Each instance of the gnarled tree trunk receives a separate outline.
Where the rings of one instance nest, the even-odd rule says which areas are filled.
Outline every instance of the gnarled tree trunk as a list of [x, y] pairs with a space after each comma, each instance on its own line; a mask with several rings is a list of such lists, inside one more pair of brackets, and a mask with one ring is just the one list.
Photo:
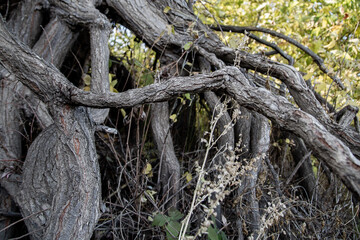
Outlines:
[[[270, 121], [282, 130], [286, 130], [298, 145], [293, 151], [295, 161], [299, 164], [300, 172], [311, 174], [311, 165], [307, 149], [339, 177], [357, 199], [360, 195], [360, 134], [347, 125], [356, 112], [354, 108], [346, 119], [332, 119], [300, 74], [294, 67], [245, 52], [232, 49], [224, 44], [213, 31], [201, 23], [190, 7], [193, 1], [173, 0], [152, 1], [148, 0], [122, 0], [40, 1], [22, 1], [12, 10], [10, 19], [0, 19], [0, 134], [1, 186], [5, 188], [19, 207], [32, 239], [90, 239], [100, 216], [101, 186], [100, 173], [95, 144], [94, 132], [106, 119], [110, 107], [119, 108], [132, 107], [151, 102], [151, 125], [160, 163], [160, 180], [162, 187], [162, 197], [170, 208], [179, 205], [182, 171], [172, 139], [168, 105], [167, 101], [186, 93], [205, 93], [204, 98], [211, 111], [216, 111], [217, 94], [229, 95], [241, 108], [242, 115], [234, 127], [226, 125], [232, 121], [229, 112], [225, 112], [218, 125], [218, 132], [227, 131], [218, 141], [218, 149], [236, 149], [235, 140], [242, 140], [240, 145], [244, 155], [238, 159], [255, 158], [254, 168], [241, 177], [242, 183], [236, 192], [244, 199], [237, 203], [237, 214], [250, 221], [249, 229], [254, 238], [261, 236], [260, 229], [262, 212], [257, 194], [259, 174], [265, 167], [263, 155], [266, 160], [270, 144]], [[154, 84], [118, 93], [110, 93], [108, 77], [110, 19], [115, 22], [120, 22], [160, 55], [162, 73]], [[88, 32], [91, 62], [91, 91], [87, 92], [74, 85], [60, 70], [65, 58], [73, 54], [80, 70], [83, 64], [71, 50], [71, 46], [77, 39], [80, 31]], [[246, 70], [267, 74], [284, 82], [297, 106], [284, 97], [277, 94], [272, 87], [257, 86], [254, 82], [263, 78], [250, 75]], [[32, 113], [37, 118], [40, 133], [32, 143], [26, 153], [21, 135], [23, 114]], [[2, 194], [0, 204], [9, 211], [13, 211], [8, 195]], [[305, 187], [311, 197], [314, 187], [314, 175], [305, 181]], [[187, 61], [191, 61], [192, 68], [196, 70], [187, 74], [181, 72]], [[140, 192], [155, 205], [153, 213], [158, 210], [147, 188]], [[237, 218], [238, 238], [243, 238], [242, 219]], [[247, 217], [241, 208], [241, 203], [251, 207]], [[226, 151], [220, 157], [218, 163], [227, 162]], [[10, 232], [1, 233], [0, 238], [7, 239]], [[18, 165], [22, 166], [22, 172], [12, 172]], [[301, 163], [303, 156], [296, 158], [299, 154], [307, 156], [306, 163]], [[9, 225], [9, 221], [0, 223], [0, 229]]]

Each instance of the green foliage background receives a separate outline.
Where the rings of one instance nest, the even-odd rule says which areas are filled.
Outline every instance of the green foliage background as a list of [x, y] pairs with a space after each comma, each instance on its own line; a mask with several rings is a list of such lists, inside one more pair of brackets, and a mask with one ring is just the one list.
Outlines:
[[[262, 38], [276, 44], [294, 58], [295, 62], [294, 67], [305, 74], [305, 80], [310, 79], [318, 92], [334, 105], [337, 109], [348, 104], [360, 107], [360, 48], [359, 44], [360, 29], [359, 25], [360, 17], [360, 0], [346, 0], [342, 1], [334, 0], [315, 1], [311, 0], [299, 0], [289, 1], [285, 0], [273, 1], [246, 1], [224, 0], [208, 0], [206, 1], [197, 1], [195, 8], [200, 18], [204, 23], [218, 25], [254, 26], [272, 29], [296, 40], [313, 51], [324, 59], [325, 65], [341, 79], [346, 88], [342, 90], [337, 87], [327, 75], [320, 71], [311, 58], [299, 49], [283, 40], [275, 38], [267, 34], [251, 32]], [[236, 48], [243, 37], [243, 34], [228, 33], [224, 32], [219, 34], [230, 47]], [[250, 52], [255, 53], [272, 50], [265, 46], [252, 42], [248, 46]], [[287, 63], [280, 55], [274, 55], [270, 59]]]

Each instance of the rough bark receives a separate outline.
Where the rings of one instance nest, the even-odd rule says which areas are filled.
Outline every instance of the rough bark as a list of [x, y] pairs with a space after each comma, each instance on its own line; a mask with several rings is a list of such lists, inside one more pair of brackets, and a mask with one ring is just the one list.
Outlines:
[[[63, 106], [58, 106], [58, 109], [52, 108], [52, 113], [56, 116], [56, 125], [51, 125], [36, 139], [29, 151], [24, 166], [23, 181], [20, 192], [13, 195], [21, 209], [24, 216], [36, 216], [25, 221], [34, 239], [51, 239], [90, 238], [99, 216], [100, 181], [93, 136], [94, 127], [89, 122], [87, 114], [78, 114], [84, 110], [65, 108], [62, 113]], [[35, 45], [33, 49], [36, 53], [56, 66], [60, 67], [76, 36], [71, 30], [58, 19], [54, 18], [48, 24], [39, 40]], [[93, 30], [94, 55], [102, 60], [95, 63], [103, 63], [102, 67], [94, 65], [93, 69], [101, 74], [105, 73], [105, 77], [101, 77], [100, 81], [105, 82], [104, 90], [108, 84], [107, 64], [108, 54], [98, 47], [107, 47], [107, 40], [108, 30], [102, 35]], [[45, 117], [38, 112], [37, 116], [44, 122], [46, 128], [52, 121], [45, 112]], [[54, 151], [44, 152], [41, 147], [48, 147]], [[104, 36], [97, 43], [97, 35]], [[97, 53], [96, 49], [105, 54], [104, 56]], [[42, 98], [48, 102], [54, 100], [47, 98]], [[103, 92], [96, 88], [93, 92]], [[93, 73], [97, 78], [100, 74]], [[107, 59], [105, 65], [103, 59]], [[45, 175], [49, 178], [41, 178]], [[63, 116], [57, 117], [59, 113]], [[11, 193], [15, 191], [10, 188]]]
[[[227, 110], [227, 106], [222, 103], [215, 93], [211, 91], [206, 91], [208, 92], [204, 92], [204, 98], [208, 105], [214, 117], [221, 116], [217, 122], [216, 127], [218, 132], [216, 137], [217, 141], [216, 144], [217, 146], [218, 156], [215, 160], [215, 163], [222, 166], [225, 164], [226, 160], [225, 154], [227, 154], [229, 149], [234, 150], [235, 141], [233, 125], [232, 120]], [[216, 217], [216, 224], [219, 230], [223, 227], [222, 218], [222, 210], [221, 203], [215, 207]], [[202, 73], [210, 73], [211, 67], [210, 63], [204, 58], [202, 56], [200, 59], [200, 68], [202, 71]], [[215, 197], [214, 195], [210, 197]], [[218, 173], [215, 173], [216, 176]]]
[[[255, 110], [274, 121], [282, 127], [293, 132], [301, 137], [320, 159], [324, 159], [331, 169], [340, 176], [348, 187], [358, 195], [360, 189], [356, 175], [359, 164], [359, 160], [355, 158], [349, 148], [345, 146], [342, 142], [326, 130], [326, 129], [321, 123], [312, 116], [302, 111], [294, 106], [283, 97], [277, 96], [265, 89], [253, 87], [239, 70], [233, 67], [228, 67], [213, 73], [208, 76], [204, 75], [189, 77], [175, 77], [162, 84], [155, 84], [139, 89], [130, 90], [126, 92], [118, 94], [109, 94], [105, 96], [81, 91], [68, 83], [66, 79], [55, 69], [40, 60], [34, 61], [35, 56], [28, 52], [26, 52], [15, 42], [11, 46], [5, 43], [9, 40], [6, 38], [0, 38], [0, 42], [7, 47], [6, 50], [1, 52], [2, 56], [1, 61], [8, 66], [12, 71], [21, 68], [29, 73], [25, 78], [19, 70], [19, 76], [22, 81], [41, 96], [49, 93], [51, 97], [57, 97], [62, 102], [66, 101], [95, 107], [116, 106], [116, 107], [131, 106], [148, 102], [152, 102], [163, 101], [181, 93], [200, 91], [217, 87], [226, 87], [226, 91], [237, 100], [239, 104], [251, 109]], [[55, 82], [45, 82], [38, 77], [43, 74]], [[21, 61], [11, 56], [14, 52], [22, 56]], [[29, 61], [36, 70], [36, 74], [28, 68]], [[17, 67], [9, 63], [10, 60], [18, 63]], [[50, 78], [48, 74], [50, 68], [53, 73]], [[60, 89], [55, 89], [57, 84]], [[338, 168], [343, 168], [342, 172]], [[45, 88], [47, 91], [43, 92]]]
[[[128, 1], [115, 1], [107, 0], [109, 6], [113, 7], [124, 20], [129, 28], [151, 46], [160, 51], [166, 50], [179, 54], [180, 49], [188, 42], [193, 42], [198, 52], [202, 55], [207, 53], [207, 59], [211, 62], [210, 57], [220, 59], [229, 64], [233, 64], [236, 57], [236, 51], [224, 45], [213, 32], [209, 31], [207, 27], [198, 21], [197, 17], [192, 13], [182, 1]], [[360, 134], [353, 130], [338, 125], [331, 120], [315, 97], [312, 91], [307, 86], [301, 75], [293, 67], [266, 59], [239, 50], [240, 66], [249, 69], [280, 79], [285, 83], [294, 99], [301, 109], [315, 117], [333, 134], [341, 139], [353, 152], [356, 156], [360, 156], [359, 148], [360, 142]], [[166, 25], [173, 25], [176, 33], [167, 34]], [[162, 12], [167, 6], [171, 6], [171, 11], [166, 14]], [[193, 29], [201, 33], [200, 36], [192, 34]], [[196, 23], [192, 30], [189, 26], [189, 22]], [[187, 34], [183, 33], [185, 29], [189, 32]]]
[[[0, 78], [0, 112], [0, 158], [1, 160], [0, 165], [2, 171], [12, 171], [23, 156], [22, 147], [21, 143], [22, 139], [21, 134], [21, 121], [20, 117], [21, 113], [22, 98], [21, 91], [18, 91], [22, 84], [17, 82], [14, 75], [12, 75], [0, 65], [0, 71], [4, 72]], [[40, 9], [41, 1], [24, 1], [11, 15], [7, 25], [10, 30], [22, 41], [27, 45], [32, 46], [41, 29], [33, 26], [38, 26], [42, 20], [42, 15], [38, 9]], [[11, 199], [4, 189], [1, 189], [0, 200], [1, 204], [0, 205], [4, 211], [13, 211], [14, 209]], [[0, 225], [0, 230], [6, 227], [11, 223], [12, 219], [9, 217], [3, 216]], [[9, 229], [0, 233], [0, 239], [8, 239], [13, 234], [12, 229]]]
[[79, 107], [75, 108], [65, 107], [59, 115], [54, 124], [45, 129], [34, 141], [29, 150], [23, 168], [23, 180], [20, 195], [17, 201], [24, 216], [32, 216], [26, 222], [28, 229], [32, 234], [32, 239], [89, 239], [100, 215], [99, 208], [100, 194], [101, 194], [99, 169], [96, 154], [93, 127], [85, 108]]
[[[248, 220], [249, 228], [253, 234], [254, 239], [259, 238], [259, 231], [261, 222], [260, 217], [259, 200], [257, 197], [257, 184], [259, 172], [263, 169], [263, 161], [266, 156], [269, 149], [270, 141], [270, 125], [267, 119], [259, 114], [251, 112], [243, 108], [242, 110], [241, 116], [236, 128], [239, 132], [241, 142], [240, 147], [243, 150], [240, 154], [242, 161], [245, 161], [244, 164], [248, 164], [245, 162], [253, 160], [252, 169], [243, 177], [237, 193], [239, 196], [243, 196], [243, 201], [240, 201], [237, 207], [237, 211], [239, 215]], [[239, 239], [243, 239], [242, 226], [242, 221], [237, 221]], [[247, 208], [241, 205], [246, 205], [249, 210], [243, 210]]]
[[310, 158], [308, 149], [300, 138], [297, 137], [292, 134], [288, 134], [289, 139], [293, 140], [295, 145], [291, 147], [291, 151], [292, 157], [296, 165], [300, 164], [298, 170], [298, 178], [300, 183], [304, 188], [309, 199], [313, 199], [313, 196], [315, 192], [316, 185], [316, 181], [313, 170], [312, 165], [311, 158]]
[[170, 130], [169, 117], [169, 111], [167, 102], [163, 102], [159, 103], [155, 103], [152, 107], [151, 112], [152, 119], [151, 124], [154, 140], [157, 146], [158, 153], [160, 161], [160, 176], [161, 190], [165, 198], [165, 202], [166, 210], [172, 207], [176, 207], [178, 203], [179, 196], [180, 176], [180, 167], [179, 162], [175, 154], [174, 147]]
[[[169, 76], [166, 81], [116, 94], [108, 92], [108, 49], [109, 19], [95, 8], [101, 1], [49, 1], [50, 5], [44, 5], [47, 1], [24, 1], [6, 24], [0, 20], [0, 64], [7, 69], [1, 69], [1, 105], [0, 134], [1, 142], [0, 159], [21, 159], [21, 139], [19, 134], [12, 134], [20, 129], [18, 102], [19, 98], [11, 90], [16, 89], [15, 93], [19, 93], [18, 80], [33, 92], [26, 95], [32, 105], [39, 105], [34, 112], [44, 129], [32, 144], [27, 154], [21, 177], [15, 174], [0, 181], [19, 205], [33, 239], [89, 239], [99, 217], [100, 179], [93, 134], [95, 128], [94, 121], [99, 124], [103, 122], [109, 111], [98, 108], [119, 107], [131, 107], [150, 102], [157, 106], [152, 109], [152, 126], [162, 164], [161, 177], [164, 192], [169, 192], [170, 205], [176, 205], [179, 188], [180, 167], [176, 157], [170, 133], [168, 106], [166, 101], [184, 93], [195, 93], [213, 90], [230, 95], [240, 105], [257, 113], [244, 113], [252, 117], [237, 126], [244, 136], [243, 148], [248, 148], [247, 156], [252, 157], [268, 151], [270, 128], [267, 118], [282, 128], [291, 132], [303, 140], [307, 147], [334, 172], [358, 198], [360, 193], [360, 138], [358, 133], [347, 126], [357, 110], [352, 110], [346, 119], [338, 118], [339, 124], [329, 117], [310, 88], [306, 85], [300, 74], [293, 67], [243, 52], [237, 52], [225, 46], [216, 35], [198, 20], [185, 1], [108, 0], [103, 3], [114, 9], [127, 27], [159, 53], [164, 52], [176, 59], [182, 56], [184, 44], [193, 42], [193, 47], [189, 50], [208, 63], [208, 72], [211, 68], [217, 71], [187, 77]], [[90, 34], [91, 46], [92, 88], [90, 92], [85, 92], [75, 86], [58, 70], [77, 35], [71, 31], [79, 27], [87, 29]], [[295, 106], [285, 98], [252, 83], [262, 77], [251, 77], [237, 67], [225, 67], [225, 63], [233, 66], [235, 57], [239, 58], [241, 67], [276, 77], [285, 83], [299, 108]], [[255, 238], [259, 227], [260, 218], [256, 191], [256, 182], [262, 162], [258, 160], [250, 178], [246, 178], [240, 192], [246, 192], [246, 199], [251, 209], [249, 217]], [[41, 21], [40, 6], [48, 7], [52, 15], [41, 35], [38, 25]], [[219, 149], [227, 144], [233, 145], [235, 136], [231, 132], [219, 140]], [[214, 93], [206, 93], [209, 104], [213, 103]], [[220, 130], [229, 122], [229, 116], [224, 116], [225, 122], [221, 123]], [[23, 28], [17, 23], [26, 15]], [[167, 32], [168, 25], [174, 26], [174, 33]], [[11, 166], [6, 164], [1, 167], [2, 172]], [[201, 64], [194, 62], [194, 68], [201, 68]], [[34, 98], [33, 93], [45, 104]], [[163, 11], [169, 5], [170, 11]]]

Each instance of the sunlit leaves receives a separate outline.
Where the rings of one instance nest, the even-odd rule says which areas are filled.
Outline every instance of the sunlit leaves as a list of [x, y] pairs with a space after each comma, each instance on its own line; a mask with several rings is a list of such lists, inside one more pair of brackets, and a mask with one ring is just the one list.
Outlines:
[[142, 172], [144, 174], [149, 176], [150, 178], [152, 175], [152, 165], [149, 163], [147, 163]]
[[165, 7], [163, 11], [164, 13], [168, 13], [171, 9], [171, 8], [172, 7], [169, 6]]
[[336, 44], [336, 40], [334, 38], [330, 43], [324, 46], [324, 48], [329, 49], [327, 50], [334, 48]]
[[[131, 78], [135, 79], [136, 81], [135, 85], [140, 87], [143, 86], [148, 85], [154, 82], [154, 76], [155, 74], [153, 69], [154, 65], [155, 57], [155, 53], [150, 49], [139, 39], [128, 30], [120, 25], [116, 25], [110, 37], [109, 48], [112, 56], [119, 59], [119, 63], [123, 65], [130, 72]], [[168, 33], [171, 34], [173, 33], [173, 26], [169, 25]], [[114, 83], [109, 85], [113, 90], [116, 83]], [[169, 11], [172, 9], [164, 9], [164, 11]], [[159, 40], [163, 36], [159, 36]], [[167, 34], [164, 31], [163, 34]]]
[[171, 114], [169, 118], [173, 121], [171, 122], [177, 122], [177, 114], [172, 114], [172, 116]]
[[183, 47], [184, 50], [186, 51], [190, 49], [193, 44], [193, 42], [191, 41], [189, 42], [187, 42]]
[[186, 171], [183, 175], [183, 177], [185, 177], [187, 183], [188, 183], [192, 180], [192, 176], [191, 173], [187, 172]]
[[[298, 41], [322, 57], [327, 68], [332, 69], [333, 74], [342, 79], [347, 89], [342, 91], [333, 83], [330, 78], [325, 76], [314, 63], [313, 59], [300, 50], [290, 44], [265, 34], [253, 32], [258, 36], [270, 42], [274, 42], [295, 59], [295, 69], [305, 73], [305, 79], [311, 79], [316, 90], [320, 91], [330, 102], [337, 97], [336, 108], [340, 108], [352, 98], [359, 107], [359, 97], [354, 89], [358, 84], [360, 76], [360, 47], [359, 43], [360, 33], [359, 19], [360, 11], [360, 1], [348, 0], [329, 0], [311, 1], [299, 0], [289, 1], [285, 0], [257, 1], [246, 0], [242, 1], [224, 0], [197, 0], [196, 10], [201, 20], [208, 24], [215, 24], [264, 27], [277, 31]], [[224, 32], [218, 34], [230, 47], [235, 48], [239, 45], [236, 40], [244, 35]], [[266, 52], [272, 50], [265, 46], [251, 41], [247, 50], [252, 53]], [[270, 59], [287, 64], [287, 61], [278, 55], [274, 55]]]

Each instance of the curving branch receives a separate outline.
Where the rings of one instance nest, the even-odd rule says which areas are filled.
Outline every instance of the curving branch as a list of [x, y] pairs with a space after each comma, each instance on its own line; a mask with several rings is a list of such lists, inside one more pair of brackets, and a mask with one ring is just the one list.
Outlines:
[[244, 33], [249, 37], [260, 43], [270, 47], [272, 48], [283, 57], [287, 60], [289, 65], [293, 65], [294, 63], [294, 59], [289, 55], [283, 51], [280, 47], [273, 43], [272, 43], [260, 38], [257, 36], [251, 33], [249, 33], [245, 31]]
[[[226, 67], [207, 75], [203, 74], [189, 77], [174, 77], [163, 83], [157, 83], [142, 88], [130, 90], [122, 93], [97, 94], [83, 91], [70, 84], [64, 76], [53, 66], [36, 57], [31, 51], [20, 45], [10, 35], [2, 23], [0, 26], [0, 44], [5, 47], [0, 50], [0, 61], [12, 72], [20, 75], [19, 79], [40, 96], [49, 98], [48, 92], [55, 94], [57, 102], [103, 108], [110, 107], [128, 107], [146, 103], [164, 101], [187, 92], [198, 92], [213, 89], [222, 89], [235, 98], [239, 104], [262, 114], [275, 122], [281, 127], [290, 131], [301, 137], [318, 158], [324, 161], [343, 181], [348, 188], [354, 192], [356, 196], [360, 196], [360, 162], [343, 142], [330, 133], [324, 126], [331, 128], [326, 121], [321, 124], [316, 118], [292, 105], [286, 98], [275, 95], [263, 88], [258, 88], [252, 85], [237, 67]], [[33, 71], [29, 71], [27, 60], [32, 58], [32, 63]], [[25, 76], [21, 75], [24, 70], [29, 74]], [[48, 79], [39, 78], [39, 76], [45, 75]], [[10, 45], [8, 41], [12, 41]], [[52, 72], [51, 76], [48, 72]]]
[[[199, 21], [184, 0], [162, 0], [158, 1], [136, 0], [111, 0], [59, 1], [49, 0], [45, 10], [51, 10], [51, 18], [35, 47], [24, 45], [8, 31], [4, 21], [0, 18], [0, 72], [4, 77], [1, 81], [17, 84], [18, 80], [44, 101], [44, 105], [51, 114], [51, 125], [46, 127], [35, 139], [28, 150], [21, 176], [15, 175], [0, 179], [1, 186], [7, 189], [19, 206], [29, 231], [34, 239], [89, 239], [100, 216], [101, 181], [95, 144], [94, 131], [99, 128], [95, 124], [91, 112], [106, 112], [99, 117], [105, 117], [108, 107], [131, 107], [146, 103], [157, 103], [158, 107], [152, 109], [154, 129], [158, 136], [154, 134], [159, 152], [165, 156], [163, 163], [165, 171], [161, 170], [163, 184], [170, 187], [165, 190], [175, 197], [171, 201], [176, 205], [179, 188], [180, 169], [169, 133], [169, 121], [166, 101], [185, 93], [205, 92], [215, 90], [231, 97], [246, 115], [248, 109], [253, 117], [237, 128], [248, 135], [249, 155], [268, 152], [270, 137], [270, 120], [277, 126], [303, 139], [309, 150], [333, 172], [339, 176], [358, 199], [360, 195], [360, 134], [346, 126], [356, 113], [358, 109], [343, 109], [332, 119], [323, 108], [322, 102], [305, 82], [300, 73], [291, 66], [271, 61], [262, 57], [226, 47], [210, 29]], [[197, 75], [184, 77], [175, 76], [145, 87], [120, 93], [108, 93], [107, 47], [109, 20], [93, 6], [100, 3], [114, 14], [158, 53], [173, 57], [165, 63], [182, 61], [184, 55], [193, 56], [193, 69], [202, 69], [202, 64], [207, 63], [206, 70]], [[86, 92], [74, 86], [58, 69], [64, 56], [57, 52], [68, 53], [71, 43], [77, 36], [71, 32], [71, 27], [84, 28], [90, 32], [92, 65], [92, 91]], [[267, 83], [265, 78], [247, 73], [249, 69], [280, 79], [288, 88], [297, 105], [278, 95], [271, 86], [267, 89], [259, 86]], [[256, 181], [258, 169], [250, 174], [254, 177], [250, 186], [252, 192], [248, 199], [251, 203], [251, 228], [254, 234], [259, 230], [260, 215]], [[233, 144], [237, 134], [230, 132], [227, 136], [219, 140], [220, 147]], [[217, 101], [212, 94], [205, 94], [210, 106], [212, 100]], [[235, 57], [241, 68], [226, 66], [234, 64]], [[192, 47], [185, 51], [184, 44], [192, 42]], [[225, 127], [229, 119], [225, 118], [219, 130]], [[174, 30], [171, 34], [166, 30], [170, 24]], [[6, 104], [8, 99], [2, 97], [0, 101]], [[173, 75], [164, 73], [161, 77]]]
[[229, 31], [246, 34], [246, 31], [249, 32], [255, 31], [260, 32], [266, 33], [279, 38], [283, 39], [288, 42], [292, 44], [300, 49], [310, 56], [323, 72], [326, 74], [344, 91], [345, 87], [341, 81], [336, 75], [331, 73], [327, 67], [325, 65], [323, 59], [307, 47], [301, 44], [295, 40], [282, 34], [272, 30], [264, 28], [256, 27], [251, 27], [229, 26], [221, 25], [219, 26], [210, 26], [211, 29], [219, 31], [221, 30], [224, 31]]

